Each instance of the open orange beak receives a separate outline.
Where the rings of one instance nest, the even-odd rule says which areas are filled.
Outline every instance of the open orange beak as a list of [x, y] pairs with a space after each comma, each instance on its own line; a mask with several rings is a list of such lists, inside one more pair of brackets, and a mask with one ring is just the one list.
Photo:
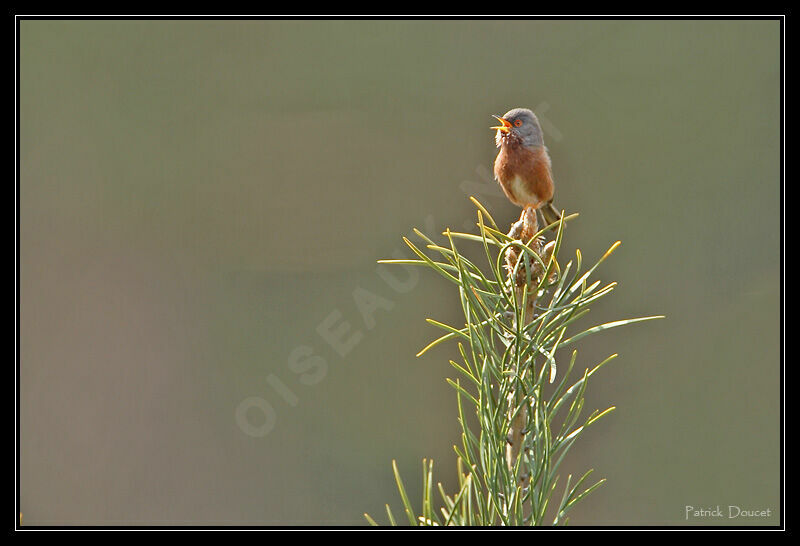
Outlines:
[[511, 131], [512, 124], [500, 116], [493, 115], [493, 117], [497, 119], [502, 125], [498, 126], [490, 127], [490, 129], [497, 130], [507, 133]]

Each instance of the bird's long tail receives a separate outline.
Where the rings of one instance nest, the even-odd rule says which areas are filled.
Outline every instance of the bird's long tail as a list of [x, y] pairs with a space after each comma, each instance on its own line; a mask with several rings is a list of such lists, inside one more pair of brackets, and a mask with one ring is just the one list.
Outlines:
[[[553, 206], [552, 202], [546, 203], [539, 209], [545, 222], [544, 221], [545, 225], [551, 224], [560, 220], [561, 216], [560, 212]], [[552, 229], [557, 231], [557, 227], [553, 227]]]

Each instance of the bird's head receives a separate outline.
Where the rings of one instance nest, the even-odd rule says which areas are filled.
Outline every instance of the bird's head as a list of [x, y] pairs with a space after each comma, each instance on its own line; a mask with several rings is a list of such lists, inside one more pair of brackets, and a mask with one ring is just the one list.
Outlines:
[[530, 147], [543, 146], [543, 137], [541, 128], [537, 118], [531, 110], [524, 108], [516, 108], [509, 111], [502, 116], [494, 116], [501, 124], [496, 126], [490, 128], [497, 131], [495, 139], [498, 147], [504, 144], [517, 143]]

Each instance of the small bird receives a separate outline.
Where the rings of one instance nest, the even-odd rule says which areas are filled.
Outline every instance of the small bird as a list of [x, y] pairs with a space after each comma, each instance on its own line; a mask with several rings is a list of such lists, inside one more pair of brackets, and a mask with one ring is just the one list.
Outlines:
[[543, 140], [543, 133], [537, 118], [531, 110], [524, 108], [514, 108], [502, 116], [493, 116], [502, 124], [490, 128], [496, 130], [495, 142], [500, 149], [494, 164], [494, 174], [505, 194], [511, 202], [525, 209], [531, 207], [535, 210], [539, 210], [547, 225], [560, 220], [560, 214], [552, 204], [554, 189], [551, 167], [551, 161]]

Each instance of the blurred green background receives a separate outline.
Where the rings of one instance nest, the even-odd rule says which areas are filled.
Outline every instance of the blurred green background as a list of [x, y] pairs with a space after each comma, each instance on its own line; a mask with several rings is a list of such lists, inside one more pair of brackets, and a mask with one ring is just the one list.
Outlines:
[[[767, 21], [25, 21], [20, 22], [20, 426], [21, 509], [27, 524], [363, 524], [364, 511], [384, 521], [384, 503], [400, 505], [390, 469], [395, 458], [414, 501], [421, 497], [421, 458], [435, 459], [435, 477], [451, 492], [455, 485], [456, 404], [446, 380], [457, 347], [444, 344], [417, 360], [414, 353], [440, 334], [423, 319], [463, 322], [454, 289], [428, 270], [379, 269], [375, 261], [405, 250], [401, 238], [415, 226], [432, 233], [476, 219], [468, 195], [476, 194], [505, 226], [520, 213], [501, 196], [489, 174], [495, 153], [490, 116], [523, 105], [538, 112], [553, 159], [557, 206], [582, 214], [567, 230], [564, 260], [578, 248], [592, 262], [619, 238], [624, 244], [601, 268], [598, 279], [619, 281], [617, 292], [594, 307], [585, 324], [660, 313], [667, 319], [618, 329], [580, 342], [577, 367], [592, 366], [615, 351], [621, 355], [589, 385], [586, 408], [619, 408], [580, 440], [564, 464], [564, 474], [592, 468], [609, 482], [573, 510], [572, 525], [777, 524], [779, 504], [780, 100], [779, 22]], [[685, 519], [686, 506], [771, 510], [772, 518]], [[357, 305], [373, 295], [381, 298], [366, 316]], [[327, 331], [350, 343], [337, 349], [319, 331]]]

